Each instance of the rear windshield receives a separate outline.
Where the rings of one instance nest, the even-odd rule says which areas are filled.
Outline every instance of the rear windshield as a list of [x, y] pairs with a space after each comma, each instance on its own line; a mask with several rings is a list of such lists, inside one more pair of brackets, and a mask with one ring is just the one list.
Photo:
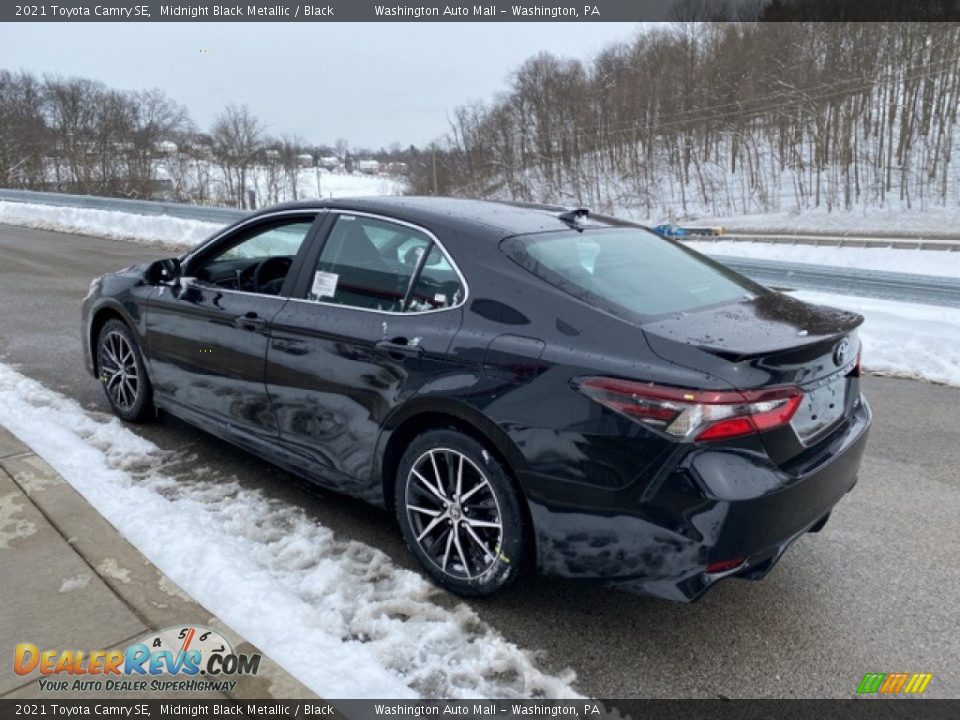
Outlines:
[[645, 318], [695, 310], [708, 306], [753, 298], [765, 291], [762, 287], [679, 244], [638, 228], [602, 228], [523, 235], [506, 239], [500, 247], [507, 255], [540, 278], [581, 299], [616, 313]]

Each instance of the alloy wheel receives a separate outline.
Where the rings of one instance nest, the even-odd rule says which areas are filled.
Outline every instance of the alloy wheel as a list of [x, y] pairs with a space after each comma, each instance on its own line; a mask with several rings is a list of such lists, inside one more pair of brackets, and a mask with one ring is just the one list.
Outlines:
[[407, 515], [417, 543], [429, 559], [444, 573], [454, 578], [470, 580], [482, 577], [495, 565], [500, 555], [503, 538], [502, 516], [496, 495], [484, 472], [463, 453], [448, 448], [436, 448], [423, 453], [414, 463], [407, 478], [405, 494]]
[[115, 405], [123, 410], [129, 410], [136, 404], [141, 386], [139, 373], [133, 348], [125, 336], [117, 331], [110, 331], [101, 340], [98, 358], [99, 358], [100, 375], [108, 394]]

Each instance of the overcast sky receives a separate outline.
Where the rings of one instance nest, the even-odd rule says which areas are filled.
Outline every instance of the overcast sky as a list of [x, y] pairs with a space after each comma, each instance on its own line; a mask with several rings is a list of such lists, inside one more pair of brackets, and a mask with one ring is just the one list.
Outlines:
[[630, 38], [638, 32], [638, 26], [624, 23], [275, 23], [240, 23], [58, 23], [0, 24], [0, 68], [89, 77], [120, 89], [160, 88], [188, 108], [192, 118], [204, 128], [227, 103], [245, 103], [278, 134], [292, 131], [315, 143], [332, 143], [342, 136], [353, 146], [387, 147], [391, 142], [424, 144], [447, 130], [448, 112], [457, 105], [476, 99], [486, 100], [505, 87], [507, 77], [523, 60], [541, 50], [586, 59], [609, 43]]

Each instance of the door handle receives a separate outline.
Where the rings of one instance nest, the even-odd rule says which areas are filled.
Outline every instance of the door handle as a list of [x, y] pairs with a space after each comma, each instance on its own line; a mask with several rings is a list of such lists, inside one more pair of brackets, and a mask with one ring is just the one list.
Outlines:
[[408, 342], [406, 338], [394, 338], [393, 340], [377, 342], [375, 346], [377, 350], [393, 356], [421, 357], [424, 352], [418, 341]]
[[236, 317], [234, 321], [237, 326], [245, 330], [252, 331], [263, 330], [266, 326], [266, 320], [260, 317], [255, 313], [249, 312], [244, 315]]

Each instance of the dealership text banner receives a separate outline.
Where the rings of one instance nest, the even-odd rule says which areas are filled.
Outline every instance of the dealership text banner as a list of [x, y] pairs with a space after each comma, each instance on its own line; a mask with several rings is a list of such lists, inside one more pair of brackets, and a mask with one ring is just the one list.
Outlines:
[[64, 0], [58, 3], [0, 3], [0, 22], [412, 22], [629, 22], [685, 20], [745, 20], [778, 21], [799, 19], [829, 21], [950, 21], [960, 20], [960, 3], [908, 3], [878, 0], [851, 0], [835, 4], [803, 0], [758, 0], [689, 3], [684, 0], [596, 0], [592, 2], [530, 2], [525, 0], [472, 4], [427, 2], [399, 3], [375, 0], [338, 0], [308, 2], [159, 2], [148, 0], [138, 3], [106, 2], [94, 0]]

